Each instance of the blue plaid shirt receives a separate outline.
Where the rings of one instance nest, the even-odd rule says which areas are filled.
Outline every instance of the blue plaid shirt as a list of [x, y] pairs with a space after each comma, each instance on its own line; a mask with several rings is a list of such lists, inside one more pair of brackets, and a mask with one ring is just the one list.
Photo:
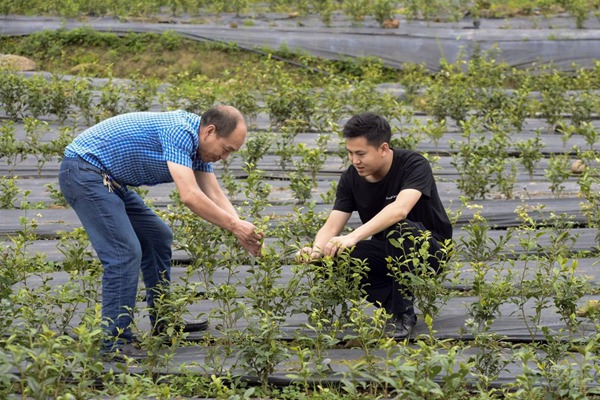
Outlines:
[[173, 181], [167, 166], [168, 161], [200, 171], [213, 172], [212, 164], [203, 162], [198, 156], [200, 116], [181, 110], [167, 112], [136, 112], [115, 116], [85, 130], [68, 145], [65, 152], [66, 157], [80, 157], [108, 174], [118, 183], [132, 186], [151, 185]]

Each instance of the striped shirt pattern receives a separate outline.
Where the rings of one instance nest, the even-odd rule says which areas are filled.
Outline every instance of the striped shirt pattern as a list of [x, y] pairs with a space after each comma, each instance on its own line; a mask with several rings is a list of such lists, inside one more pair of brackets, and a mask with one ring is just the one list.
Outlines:
[[166, 112], [137, 112], [124, 114], [107, 119], [83, 131], [65, 150], [65, 157], [80, 157], [108, 174], [118, 183], [131, 186], [154, 185], [173, 181], [167, 165], [168, 161], [191, 168], [198, 171], [213, 172], [212, 164], [203, 162], [198, 156], [200, 116], [181, 110]]

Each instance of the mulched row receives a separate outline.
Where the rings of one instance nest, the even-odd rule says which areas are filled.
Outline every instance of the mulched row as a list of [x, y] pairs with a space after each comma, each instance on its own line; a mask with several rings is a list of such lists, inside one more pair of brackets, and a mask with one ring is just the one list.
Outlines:
[[[457, 214], [454, 239], [461, 247], [473, 243], [469, 230], [476, 212], [488, 221], [490, 228], [486, 235], [488, 247], [510, 236], [495, 260], [487, 260], [494, 269], [484, 277], [487, 283], [492, 283], [510, 271], [523, 280], [533, 279], [536, 273], [559, 265], [546, 266], [543, 261], [524, 260], [525, 256], [552, 253], [556, 230], [546, 225], [553, 214], [565, 216], [573, 226], [567, 230], [570, 257], [568, 265], [575, 265], [574, 277], [585, 277], [596, 291], [600, 282], [598, 270], [598, 229], [587, 227], [587, 218], [582, 214], [576, 174], [565, 183], [564, 195], [557, 197], [551, 192], [545, 173], [549, 155], [567, 153], [573, 156], [573, 147], [588, 148], [583, 137], [574, 135], [567, 140], [560, 134], [550, 131], [543, 120], [530, 119], [524, 132], [510, 135], [513, 143], [533, 138], [536, 129], [540, 129], [544, 156], [531, 176], [520, 166], [513, 200], [492, 194], [489, 199], [473, 201], [469, 208], [462, 204], [457, 186], [458, 173], [452, 163], [451, 141], [465, 140], [455, 126], [437, 143], [421, 140], [418, 149], [441, 157], [434, 164], [444, 202], [448, 209]], [[29, 255], [43, 254], [59, 268], [65, 257], [58, 248], [60, 231], [69, 231], [81, 226], [72, 209], [54, 208], [46, 185], [51, 184], [57, 189], [58, 159], [47, 161], [39, 171], [36, 159], [31, 156], [15, 167], [7, 165], [5, 158], [0, 160], [0, 172], [5, 176], [18, 176], [17, 185], [22, 190], [30, 191], [27, 201], [43, 204], [39, 209], [0, 210], [0, 234], [8, 245], [23, 227], [20, 218], [35, 219], [38, 239], [28, 244], [27, 251]], [[435, 317], [432, 326], [436, 338], [456, 340], [468, 344], [476, 337], [468, 328], [469, 310], [481, 300], [473, 295], [475, 276], [475, 260], [456, 258], [457, 267], [443, 283], [446, 288], [454, 291]], [[539, 328], [531, 325], [536, 305], [531, 301], [525, 304], [523, 313], [515, 305], [516, 299], [508, 299], [500, 308], [500, 313], [490, 327], [490, 332], [506, 342], [517, 343], [545, 342], [547, 338]], [[275, 216], [274, 222], [296, 211], [297, 205], [285, 174], [281, 170], [278, 157], [271, 151], [257, 165], [265, 174], [264, 182], [272, 186], [269, 205], [263, 213]], [[216, 350], [203, 344], [206, 333], [186, 336], [186, 346], [174, 349], [174, 357], [165, 365], [158, 368], [160, 374], [177, 374], [180, 367], [202, 374], [208, 373], [202, 366], [210, 365], [209, 352]], [[540, 324], [560, 336], [583, 339], [597, 333], [597, 328], [585, 318], [578, 319], [580, 329], [571, 332], [550, 299], [548, 299], [540, 313]], [[327, 212], [331, 207], [319, 198], [338, 177], [344, 162], [338, 154], [337, 138], [333, 138], [328, 146], [328, 160], [319, 172], [313, 195], [318, 212]], [[330, 358], [331, 374], [310, 378], [311, 382], [341, 384], [348, 366], [365, 358], [363, 350], [341, 347], [325, 351], [324, 358]], [[33, 290], [44, 284], [58, 291], [69, 281], [79, 285], [82, 277], [59, 270], [30, 276], [16, 286]], [[207, 284], [199, 289], [198, 300], [189, 306], [187, 314], [191, 319], [211, 315], [211, 324], [208, 333], [219, 338], [222, 322], [214, 312], [220, 307], [216, 301], [203, 299], [203, 292], [212, 288]], [[174, 253], [173, 282], [183, 286], [187, 280], [203, 282], [202, 270], [189, 270], [195, 257], [176, 247]], [[314, 331], [307, 329], [307, 316], [303, 314], [287, 315], [278, 335], [279, 340], [288, 341], [300, 338], [314, 338]], [[236, 293], [242, 301], [248, 289], [244, 283], [249, 274], [250, 265], [240, 265], [233, 279], [227, 270], [218, 267], [212, 276], [211, 286], [235, 281]], [[300, 361], [295, 355], [279, 365], [269, 379], [273, 384], [288, 385], [298, 381]], [[172, 183], [146, 189], [153, 204], [162, 209], [171, 203], [169, 196], [174, 190]], [[493, 381], [493, 387], [515, 382], [516, 377], [523, 373], [523, 366], [510, 361]], [[520, 225], [515, 210], [519, 207], [525, 207], [539, 226], [533, 231], [513, 230]], [[149, 332], [149, 322], [144, 311], [145, 303], [140, 298], [136, 323], [140, 336]], [[245, 176], [241, 157], [235, 157], [228, 166], [242, 184]], [[250, 137], [269, 129], [268, 121], [263, 114], [255, 121]], [[77, 312], [67, 328], [78, 325], [87, 304], [65, 304], [64, 307], [75, 307]], [[288, 260], [276, 282], [283, 284], [292, 276], [292, 260]], [[299, 133], [295, 142], [314, 145], [318, 133]], [[223, 371], [239, 372], [239, 357], [225, 360]], [[424, 321], [419, 319], [412, 341], [404, 344], [412, 346], [417, 335], [429, 333]], [[480, 350], [475, 345], [459, 355], [459, 361], [466, 361]], [[50, 117], [50, 131], [42, 140], [49, 141], [56, 137], [58, 126]], [[231, 328], [243, 332], [249, 325], [243, 317]], [[577, 302], [581, 307], [591, 300], [599, 300], [600, 296], [595, 294], [583, 297]], [[337, 334], [343, 344], [356, 332], [349, 331]], [[24, 139], [23, 123], [19, 120], [16, 124], [18, 138]], [[533, 237], [534, 249], [525, 249], [522, 241]], [[273, 238], [267, 238], [266, 245], [282, 245]], [[353, 216], [349, 225], [356, 226], [360, 223], [357, 216]], [[234, 201], [239, 205], [244, 199], [240, 194]], [[217, 165], [217, 175], [223, 174], [222, 166]], [[248, 381], [256, 381], [256, 377], [248, 375]], [[89, 303], [93, 304], [99, 299], [89, 298]], [[106, 363], [105, 368], [113, 368], [112, 363]]]

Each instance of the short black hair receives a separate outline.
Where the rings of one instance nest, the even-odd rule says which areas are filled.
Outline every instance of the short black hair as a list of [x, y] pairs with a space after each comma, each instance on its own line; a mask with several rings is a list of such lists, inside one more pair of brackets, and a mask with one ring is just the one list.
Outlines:
[[211, 124], [215, 126], [217, 136], [222, 137], [228, 137], [237, 127], [239, 123], [244, 121], [242, 114], [236, 109], [234, 107], [222, 105], [218, 105], [210, 108], [201, 115], [201, 125], [206, 126]]
[[342, 133], [343, 138], [353, 138], [362, 136], [366, 138], [368, 144], [374, 147], [378, 147], [384, 143], [390, 143], [391, 139], [391, 127], [387, 120], [383, 117], [377, 114], [370, 112], [363, 112], [352, 117], [347, 121], [343, 128]]

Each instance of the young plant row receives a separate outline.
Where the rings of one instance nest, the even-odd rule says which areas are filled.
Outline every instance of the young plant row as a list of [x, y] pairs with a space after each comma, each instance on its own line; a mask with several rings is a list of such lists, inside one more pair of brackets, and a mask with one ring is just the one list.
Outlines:
[[[438, 144], [449, 130], [446, 117], [439, 115], [425, 121], [416, 117], [411, 106], [388, 94], [381, 94], [373, 84], [347, 85], [345, 95], [332, 86], [317, 92], [307, 87], [290, 87], [289, 77], [264, 96], [264, 102], [259, 102], [256, 96], [230, 86], [222, 86], [204, 79], [196, 78], [167, 87], [164, 92], [157, 93], [157, 84], [148, 87], [142, 80], [123, 83], [108, 82], [97, 92], [88, 80], [55, 80], [49, 83], [43, 78], [26, 78], [17, 74], [6, 73], [0, 76], [2, 82], [10, 81], [10, 90], [3, 92], [4, 110], [11, 118], [2, 121], [0, 127], [0, 156], [4, 158], [10, 174], [29, 157], [37, 159], [38, 176], [47, 161], [61, 157], [64, 148], [75, 133], [76, 128], [67, 125], [57, 128], [38, 118], [52, 116], [48, 99], [56, 98], [58, 93], [77, 102], [79, 107], [60, 101], [65, 105], [61, 119], [76, 115], [85, 119], [79, 123], [89, 125], [103, 118], [124, 112], [148, 110], [159, 98], [163, 110], [181, 108], [200, 113], [218, 101], [236, 105], [251, 120], [262, 114], [268, 113], [272, 131], [258, 131], [252, 135], [240, 157], [243, 165], [260, 165], [265, 154], [274, 154], [298, 202], [303, 203], [312, 198], [313, 190], [317, 185], [319, 172], [332, 153], [331, 143], [337, 139], [339, 121], [361, 109], [377, 110], [394, 122], [394, 146], [415, 149], [423, 142]], [[472, 200], [499, 195], [513, 199], [519, 167], [524, 169], [532, 180], [544, 155], [543, 130], [539, 127], [534, 137], [524, 139], [511, 133], [520, 130], [511, 109], [497, 108], [484, 112], [464, 114], [459, 120], [460, 139], [447, 141], [453, 159], [451, 164], [458, 175], [456, 181], [460, 194]], [[562, 154], [549, 154], [544, 174], [553, 195], [559, 198], [565, 191], [565, 182], [576, 179], [587, 200], [597, 201], [592, 194], [598, 183], [598, 160], [596, 156], [598, 129], [594, 124], [595, 115], [589, 112], [584, 120], [575, 119], [572, 115], [560, 120], [561, 134], [565, 143], [573, 136], [583, 137], [586, 147], [572, 147]], [[325, 132], [315, 136], [315, 143], [310, 147], [296, 139], [299, 132], [309, 130]], [[236, 195], [234, 171], [225, 164], [224, 181], [231, 195]], [[25, 139], [17, 138], [14, 120], [24, 118]], [[57, 91], [51, 96], [44, 94], [55, 82]], [[346, 157], [342, 148], [338, 150], [344, 166]], [[572, 160], [578, 160], [579, 167], [573, 171]], [[449, 97], [447, 93], [437, 96], [440, 101]], [[428, 105], [437, 104], [430, 95]], [[429, 155], [435, 165], [436, 155]], [[237, 154], [229, 163], [239, 158]]]
[[[464, 126], [464, 133], [459, 141], [450, 140], [451, 162], [443, 172], [454, 181], [459, 195], [467, 199], [503, 198], [514, 198], [520, 169], [527, 174], [532, 182], [543, 183], [548, 191], [545, 197], [571, 197], [575, 194], [582, 197], [581, 212], [588, 217], [588, 227], [598, 227], [598, 221], [594, 211], [600, 208], [596, 192], [600, 184], [598, 151], [573, 147], [566, 153], [550, 154], [542, 170], [541, 165], [544, 149], [539, 131], [533, 138], [516, 141], [503, 130], [487, 131], [481, 128], [482, 121], [474, 116]], [[269, 130], [252, 132], [241, 152], [232, 156], [220, 169], [221, 181], [232, 199], [250, 199], [259, 193], [243, 194], [240, 175], [255, 177], [262, 198], [273, 198], [269, 179], [284, 180], [286, 193], [294, 197], [279, 196], [278, 203], [306, 204], [311, 201], [330, 204], [335, 193], [335, 185], [325, 192], [322, 183], [326, 178], [322, 173], [326, 165], [337, 164], [340, 169], [347, 165], [347, 157], [342, 148], [331, 144], [338, 141], [337, 135], [325, 134], [314, 135], [314, 141], [309, 144], [298, 141], [298, 133], [284, 125], [278, 133]], [[27, 200], [28, 193], [19, 189], [20, 177], [13, 175], [28, 158], [36, 160], [37, 176], [41, 178], [46, 162], [60, 160], [66, 146], [75, 134], [74, 128], [65, 126], [56, 131], [45, 121], [27, 117], [24, 122], [25, 138], [18, 140], [14, 121], [6, 120], [0, 123], [0, 154], [9, 174], [0, 180], [0, 208], [35, 208], [48, 206], [31, 204]], [[64, 207], [64, 200], [53, 184], [47, 184], [47, 189], [53, 204]], [[409, 145], [400, 137], [394, 137], [393, 146], [418, 148], [418, 141]], [[427, 154], [435, 171], [441, 168], [439, 155]], [[412, 128], [420, 134], [419, 130], [420, 124]], [[17, 206], [19, 197], [22, 202]], [[263, 171], [266, 166], [270, 171]]]
[[[415, 274], [406, 274], [402, 260], [390, 260], [390, 272], [411, 288], [428, 331], [410, 343], [392, 341], [384, 333], [385, 315], [364, 302], [359, 280], [365, 269], [358, 260], [343, 256], [337, 263], [327, 260], [321, 264], [290, 264], [292, 253], [314, 234], [326, 216], [313, 210], [314, 202], [274, 221], [265, 200], [255, 199], [253, 220], [273, 241], [266, 247], [264, 257], [252, 259], [236, 245], [235, 238], [198, 219], [174, 196], [172, 205], [160, 215], [173, 226], [178, 248], [186, 250], [191, 260], [170, 293], [158, 299], [158, 307], [170, 325], [185, 313], [192, 302], [209, 301], [215, 305], [209, 316], [214, 329], [198, 344], [204, 360], [172, 368], [177, 347], [185, 346], [186, 335], [175, 329], [168, 345], [142, 330], [135, 331], [151, 356], [136, 365], [107, 370], [98, 352], [102, 329], [98, 301], [101, 267], [89, 251], [89, 242], [83, 229], [62, 233], [58, 248], [65, 257], [59, 268], [70, 276], [62, 285], [51, 282], [56, 266], [40, 255], [32, 256], [28, 249], [35, 237], [36, 220], [22, 218], [22, 230], [10, 236], [11, 245], [2, 249], [0, 328], [0, 395], [7, 398], [17, 393], [26, 398], [94, 398], [101, 394], [107, 396], [206, 397], [259, 396], [294, 398], [376, 398], [387, 397], [447, 399], [482, 398], [584, 398], [596, 394], [600, 363], [597, 352], [600, 336], [600, 308], [592, 301], [582, 308], [583, 297], [593, 291], [587, 279], [576, 273], [577, 261], [571, 259], [574, 241], [568, 216], [557, 216], [563, 223], [539, 227], [530, 211], [519, 209], [520, 225], [497, 242], [488, 239], [489, 223], [476, 211], [460, 241], [444, 250], [455, 255], [438, 276], [426, 263], [417, 263]], [[467, 304], [466, 341], [438, 340], [434, 322], [449, 300], [461, 295], [450, 288], [462, 279], [466, 259], [475, 273], [470, 294], [479, 300]], [[512, 344], [493, 330], [492, 323], [502, 316], [500, 305], [512, 304], [518, 319], [529, 330], [531, 344]], [[332, 362], [330, 352], [343, 346], [355, 349], [360, 355], [355, 362]], [[270, 377], [279, 370], [295, 383], [284, 391], [270, 384]], [[290, 316], [303, 314], [307, 321], [302, 330], [291, 333], [286, 323]], [[542, 313], [556, 312], [564, 324], [562, 328], [543, 326]], [[515, 372], [514, 381], [500, 386], [495, 383], [509, 363]], [[518, 236], [519, 256], [507, 245], [512, 236]], [[248, 180], [243, 191], [255, 192], [256, 181]], [[552, 240], [542, 247], [537, 239], [544, 233]], [[513, 262], [526, 262], [524, 269], [514, 269]], [[251, 375], [258, 386], [247, 386], [247, 377]], [[322, 384], [335, 378], [339, 383], [332, 387]], [[409, 259], [421, 259], [418, 253], [407, 255]]]
[[[314, 236], [327, 215], [318, 211], [311, 192], [328, 154], [327, 147], [340, 119], [358, 110], [373, 109], [395, 121], [398, 144], [411, 148], [426, 138], [442, 138], [455, 115], [464, 140], [451, 144], [462, 192], [474, 198], [510, 187], [512, 166], [505, 164], [507, 146], [518, 147], [533, 172], [541, 149], [539, 140], [514, 144], [507, 132], [520, 131], [512, 122], [519, 107], [504, 109], [503, 102], [491, 112], [479, 113], [472, 87], [503, 88], [494, 63], [464, 70], [468, 63], [446, 68], [443, 76], [422, 76], [409, 103], [376, 90], [381, 69], [370, 63], [360, 83], [334, 76], [318, 90], [306, 83], [300, 84], [276, 62], [265, 59], [264, 64], [236, 72], [235, 92], [249, 76], [272, 88], [268, 92], [249, 87], [247, 93], [255, 93], [256, 114], [236, 103], [248, 115], [268, 114], [273, 131], [256, 131], [238, 155], [242, 161], [243, 179], [236, 178], [231, 163], [223, 165], [223, 183], [233, 197], [240, 199], [241, 213], [269, 237], [263, 258], [252, 259], [236, 244], [234, 237], [195, 217], [173, 193], [171, 206], [157, 211], [173, 228], [177, 249], [187, 252], [189, 263], [178, 266], [186, 272], [157, 303], [170, 326], [195, 303], [205, 300], [215, 305], [210, 315], [212, 329], [198, 346], [205, 359], [176, 366], [173, 360], [188, 337], [175, 329], [168, 345], [147, 334], [140, 319], [137, 334], [151, 356], [140, 364], [108, 369], [98, 354], [102, 328], [98, 303], [101, 267], [90, 251], [88, 238], [82, 228], [60, 234], [58, 247], [64, 261], [55, 264], [32, 252], [37, 220], [22, 218], [20, 231], [10, 234], [0, 252], [0, 397], [45, 398], [149, 397], [282, 398], [315, 398], [504, 399], [591, 398], [598, 395], [600, 313], [596, 302], [585, 303], [585, 296], [598, 293], [577, 271], [577, 257], [595, 256], [594, 249], [583, 255], [575, 252], [574, 223], [568, 215], [554, 215], [539, 223], [532, 209], [518, 208], [519, 225], [493, 241], [490, 223], [478, 213], [461, 229], [466, 234], [445, 250], [453, 255], [439, 276], [424, 262], [416, 263], [417, 274], [406, 275], [401, 260], [390, 260], [390, 272], [410, 286], [428, 331], [413, 341], [397, 343], [383, 333], [385, 315], [364, 302], [358, 282], [365, 269], [358, 260], [342, 257], [338, 263], [304, 264], [292, 261], [294, 252]], [[578, 178], [581, 194], [588, 201], [581, 205], [591, 227], [599, 228], [598, 160], [592, 118], [577, 125], [561, 112], [560, 124], [563, 135], [576, 134], [574, 127], [591, 126], [589, 148], [573, 150], [586, 166]], [[26, 106], [2, 124], [5, 156], [15, 166], [23, 155], [34, 157], [49, 127], [29, 114]], [[183, 75], [177, 85], [150, 92], [151, 104], [161, 109], [194, 107], [195, 91], [211, 88], [219, 94], [210, 101], [219, 101], [229, 93], [206, 79]], [[465, 295], [454, 290], [467, 268], [472, 269], [466, 321], [462, 340], [439, 340], [435, 323], [449, 300]], [[275, 154], [299, 202], [283, 217], [272, 213], [268, 198], [271, 188], [260, 165], [266, 154]], [[416, 99], [429, 96], [419, 109], [446, 96], [458, 96], [461, 83], [471, 112], [444, 115], [419, 124], [414, 117]], [[501, 305], [510, 305], [527, 331], [529, 344], [512, 343], [494, 331], [493, 323], [503, 317]], [[569, 158], [557, 154], [550, 179], [559, 194]], [[345, 346], [356, 350], [361, 357], [347, 362], [337, 361], [330, 353]], [[122, 111], [135, 109], [122, 95], [130, 90], [109, 80]], [[321, 131], [313, 146], [294, 144], [299, 131]], [[578, 89], [583, 82], [558, 74], [548, 85]], [[270, 385], [272, 374], [282, 371], [295, 383], [285, 388]], [[291, 315], [302, 315], [307, 323], [292, 334], [286, 324]], [[25, 141], [15, 140], [14, 119], [27, 120]], [[510, 363], [515, 380], [502, 386], [496, 383]], [[559, 317], [563, 327], [543, 326], [545, 312]], [[65, 121], [77, 123], [80, 107], [71, 102]], [[89, 87], [94, 106], [100, 103], [104, 87]], [[479, 191], [466, 185], [483, 173], [488, 178]], [[70, 276], [63, 285], [51, 282], [57, 270]], [[597, 88], [597, 71], [586, 71], [590, 88]], [[88, 115], [92, 124], [106, 108], [97, 108]], [[65, 127], [63, 142], [72, 135], [72, 127]], [[331, 204], [334, 186], [322, 200]], [[14, 191], [14, 176], [3, 182]], [[60, 119], [57, 113], [46, 111], [40, 114]], [[541, 99], [528, 89], [533, 104]], [[408, 254], [408, 259], [421, 260], [420, 254]], [[442, 92], [442, 87], [452, 87], [456, 92]], [[50, 152], [63, 145], [57, 140]], [[427, 89], [438, 84], [439, 93]], [[248, 385], [248, 375], [257, 385]], [[262, 76], [250, 76], [260, 69]]]
[[[158, 81], [153, 72], [145, 78], [120, 66], [97, 71], [97, 76], [108, 79], [107, 83], [94, 85], [99, 87], [108, 86], [100, 99], [109, 114], [120, 102], [125, 109], [147, 109], [160, 91], [163, 108], [177, 103], [177, 95], [194, 106], [198, 101], [192, 92], [206, 88], [201, 95], [208, 96], [207, 104], [214, 98], [237, 99], [252, 116], [259, 110], [269, 112], [274, 124], [293, 119], [303, 119], [306, 127], [315, 128], [323, 118], [312, 114], [324, 109], [331, 110], [333, 121], [340, 112], [371, 108], [390, 112], [398, 108], [397, 102], [436, 117], [440, 121], [448, 117], [461, 124], [472, 112], [500, 125], [520, 131], [527, 118], [544, 118], [551, 128], [570, 134], [599, 114], [600, 107], [597, 92], [600, 88], [600, 62], [592, 69], [579, 69], [576, 74], [565, 73], [546, 65], [534, 70], [520, 70], [498, 61], [497, 50], [478, 51], [468, 60], [460, 56], [455, 63], [442, 62], [440, 73], [431, 74], [419, 65], [408, 65], [399, 73], [390, 71], [377, 59], [320, 63], [317, 59], [283, 50], [274, 53], [294, 61], [298, 67], [293, 68], [271, 57], [249, 60], [224, 66], [220, 73], [211, 74], [209, 79], [189, 65], [187, 71], [177, 70]], [[114, 34], [96, 32], [87, 27], [70, 30], [43, 31], [23, 38], [0, 38], [7, 51], [32, 58], [54, 72], [51, 76], [49, 85], [39, 76], [29, 86], [5, 70], [0, 88], [4, 97], [0, 104], [13, 117], [31, 108], [31, 114], [50, 113], [63, 120], [69, 106], [79, 108], [89, 119], [90, 83], [78, 79], [66, 84], [61, 78], [76, 66], [88, 65], [87, 69], [79, 69], [84, 76], [95, 63], [69, 54], [81, 54], [74, 46], [85, 46], [94, 60], [109, 58], [114, 65], [123, 59], [134, 65], [133, 71], [139, 71], [143, 54], [149, 54], [155, 67], [161, 63], [160, 54], [191, 47], [196, 51], [218, 50], [242, 58], [243, 52], [225, 44], [204, 45], [181, 38], [178, 34], [167, 31], [161, 34], [130, 34], [120, 37]], [[378, 84], [397, 81], [401, 84], [405, 94], [396, 97], [376, 90]], [[170, 95], [164, 95], [163, 83], [181, 87]], [[137, 86], [131, 87], [115, 78], [129, 78]], [[571, 126], [561, 124], [567, 115]], [[242, 92], [238, 97], [233, 94], [237, 89]], [[115, 86], [117, 94], [108, 89]]]
[[272, 10], [287, 12], [294, 16], [301, 15], [318, 15], [326, 26], [330, 26], [335, 13], [342, 13], [354, 21], [362, 21], [369, 16], [383, 26], [385, 21], [401, 14], [408, 19], [423, 19], [429, 21], [449, 20], [458, 22], [468, 13], [477, 18], [482, 17], [502, 18], [517, 15], [554, 15], [563, 11], [575, 18], [577, 28], [582, 28], [586, 20], [598, 12], [599, 3], [595, 0], [546, 0], [542, 1], [524, 0], [507, 3], [499, 0], [481, 1], [453, 0], [296, 0], [272, 0], [268, 1], [250, 0], [176, 0], [146, 0], [135, 2], [122, 2], [111, 0], [101, 0], [93, 2], [77, 0], [58, 2], [43, 2], [39, 0], [29, 0], [20, 2], [5, 2], [0, 9], [1, 14], [53, 15], [71, 18], [85, 16], [149, 17], [167, 13], [178, 17], [184, 14], [200, 20], [205, 13], [235, 13], [239, 15], [247, 13], [258, 13]]
[[[124, 111], [148, 110], [156, 102], [164, 109], [184, 107], [196, 112], [217, 101], [234, 103], [251, 118], [262, 112], [268, 113], [273, 126], [296, 123], [299, 129], [325, 131], [343, 115], [365, 109], [384, 112], [392, 119], [400, 119], [415, 112], [424, 112], [434, 117], [438, 123], [450, 119], [460, 125], [473, 114], [500, 128], [521, 132], [528, 118], [544, 118], [549, 128], [567, 135], [593, 135], [594, 129], [588, 124], [600, 114], [600, 101], [596, 95], [600, 87], [600, 62], [592, 69], [579, 69], [575, 75], [567, 74], [546, 66], [536, 71], [518, 70], [496, 60], [495, 51], [483, 52], [467, 61], [461, 57], [454, 63], [443, 63], [440, 73], [430, 74], [420, 66], [407, 66], [399, 75], [393, 76], [376, 60], [364, 60], [351, 65], [342, 63], [331, 64], [315, 76], [313, 65], [317, 61], [307, 57], [299, 57], [304, 69], [291, 70], [282, 62], [269, 58], [244, 62], [217, 76], [179, 72], [168, 77], [168, 86], [157, 79], [131, 75], [128, 81], [118, 80], [110, 68], [104, 72], [105, 83], [92, 84], [88, 79], [63, 79], [68, 67], [46, 77], [35, 75], [28, 78], [4, 68], [0, 74], [0, 106], [10, 118], [51, 115], [62, 121], [77, 113], [89, 124]], [[45, 60], [41, 53], [52, 47], [58, 58], [75, 43], [114, 53], [119, 59], [129, 52], [140, 53], [139, 46], [148, 46], [149, 35], [128, 35], [122, 38], [109, 34], [101, 34], [83, 28], [70, 31], [43, 32], [30, 39], [17, 42], [4, 40], [10, 52]], [[162, 43], [155, 51], [168, 50], [171, 42], [178, 49], [187, 44], [175, 34], [155, 35], [154, 43]], [[400, 96], [379, 90], [378, 84], [398, 79], [404, 91]], [[438, 136], [444, 133], [443, 127], [436, 127]], [[75, 61], [64, 59], [66, 65]]]

